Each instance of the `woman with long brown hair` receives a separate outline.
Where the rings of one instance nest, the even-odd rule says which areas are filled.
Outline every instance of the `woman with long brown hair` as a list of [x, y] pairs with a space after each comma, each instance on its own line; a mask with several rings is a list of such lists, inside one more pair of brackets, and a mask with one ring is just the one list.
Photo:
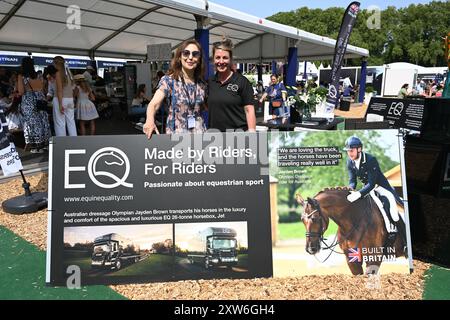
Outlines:
[[171, 62], [171, 66], [167, 75], [163, 76], [160, 81], [157, 89], [147, 109], [147, 118], [143, 130], [149, 139], [154, 131], [159, 133], [155, 123], [155, 113], [165, 98], [166, 98], [169, 111], [166, 129], [166, 134], [179, 133], [200, 133], [206, 131], [206, 126], [203, 121], [201, 113], [205, 105], [206, 97], [206, 84], [203, 79], [204, 70], [204, 66], [202, 58], [202, 49], [199, 43], [195, 40], [186, 40], [177, 49], [174, 57]]

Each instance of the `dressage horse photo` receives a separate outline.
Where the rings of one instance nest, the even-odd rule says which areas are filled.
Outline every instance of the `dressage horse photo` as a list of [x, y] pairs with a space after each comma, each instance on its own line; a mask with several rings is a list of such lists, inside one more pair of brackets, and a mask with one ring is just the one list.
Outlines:
[[[380, 210], [373, 199], [369, 195], [350, 204], [346, 197], [352, 189], [345, 187], [341, 188], [327, 188], [320, 192], [313, 198], [309, 198], [305, 201], [300, 194], [296, 193], [296, 200], [303, 208], [302, 221], [306, 229], [306, 251], [310, 254], [314, 255], [320, 251], [323, 243], [325, 248], [330, 249], [334, 251], [333, 245], [329, 246], [324, 241], [324, 234], [328, 227], [329, 219], [333, 220], [338, 226], [337, 237], [337, 241], [334, 246], [339, 245], [346, 257], [348, 257], [349, 252], [354, 253], [354, 248], [359, 248], [359, 254], [363, 248], [380, 248], [384, 247], [384, 253], [386, 253], [386, 247], [388, 243], [387, 238], [388, 233]], [[397, 224], [398, 233], [393, 244], [392, 243], [388, 246], [395, 248], [395, 257], [406, 256], [405, 248], [406, 244], [400, 233], [405, 234], [406, 230], [404, 222], [401, 218]], [[346, 258], [347, 264], [353, 275], [358, 275], [363, 274], [363, 264], [362, 260], [350, 263], [348, 258]], [[380, 267], [382, 261], [366, 261], [366, 269], [370, 266]]]

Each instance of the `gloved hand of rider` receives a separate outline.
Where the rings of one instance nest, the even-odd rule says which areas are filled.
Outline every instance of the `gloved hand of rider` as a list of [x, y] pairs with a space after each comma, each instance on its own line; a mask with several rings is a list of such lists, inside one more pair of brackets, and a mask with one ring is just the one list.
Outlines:
[[349, 202], [353, 202], [359, 199], [360, 197], [361, 199], [361, 193], [358, 191], [350, 191], [350, 193], [347, 197], [347, 199]]

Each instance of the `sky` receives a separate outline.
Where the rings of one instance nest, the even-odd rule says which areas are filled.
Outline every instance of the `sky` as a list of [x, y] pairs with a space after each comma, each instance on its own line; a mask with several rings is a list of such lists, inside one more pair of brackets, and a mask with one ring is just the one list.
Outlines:
[[156, 224], [152, 225], [134, 225], [112, 226], [73, 227], [64, 228], [64, 241], [73, 245], [78, 242], [80, 243], [93, 242], [96, 237], [111, 233], [116, 233], [126, 238], [131, 240], [135, 243], [140, 245], [141, 250], [151, 249], [153, 243], [165, 241], [167, 239], [172, 239], [172, 224]]
[[[212, 0], [211, 2], [225, 6], [258, 17], [265, 18], [279, 12], [291, 11], [301, 7], [318, 8], [325, 9], [331, 7], [347, 7], [352, 1], [340, 1], [320, 0], [314, 1], [283, 0], [279, 1], [257, 0]], [[366, 9], [370, 6], [375, 5], [384, 10], [387, 6], [406, 7], [411, 4], [425, 4], [431, 2], [430, 0], [418, 0], [414, 1], [404, 0], [391, 1], [381, 0], [376, 0], [364, 1], [360, 0], [361, 6], [362, 9]]]

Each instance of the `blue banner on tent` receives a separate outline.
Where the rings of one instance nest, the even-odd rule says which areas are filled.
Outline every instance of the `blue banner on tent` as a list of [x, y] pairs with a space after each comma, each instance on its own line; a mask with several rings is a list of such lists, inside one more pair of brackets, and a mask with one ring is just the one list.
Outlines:
[[113, 61], [97, 61], [97, 68], [101, 68], [118, 67], [123, 67], [125, 64], [125, 62]]
[[53, 58], [51, 57], [33, 57], [34, 63], [35, 65], [42, 66], [46, 66], [53, 63]]
[[27, 57], [25, 56], [6, 55], [0, 55], [0, 65], [5, 66], [20, 66], [23, 58]]
[[[91, 65], [90, 60], [72, 59], [65, 59], [67, 64], [68, 64], [69, 68], [79, 68], [83, 69], [87, 67], [89, 65]], [[46, 66], [53, 63], [53, 57], [33, 57], [34, 63], [35, 65]]]

